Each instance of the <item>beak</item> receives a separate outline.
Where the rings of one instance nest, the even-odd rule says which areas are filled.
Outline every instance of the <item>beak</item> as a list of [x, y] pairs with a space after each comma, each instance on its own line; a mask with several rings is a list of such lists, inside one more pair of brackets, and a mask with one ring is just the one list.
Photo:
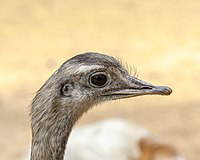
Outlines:
[[113, 99], [119, 99], [132, 97], [144, 95], [170, 95], [172, 93], [172, 89], [166, 86], [158, 86], [145, 82], [134, 77], [128, 77], [126, 80], [126, 85], [123, 85], [120, 87], [121, 88], [111, 92], [110, 95], [111, 95]]

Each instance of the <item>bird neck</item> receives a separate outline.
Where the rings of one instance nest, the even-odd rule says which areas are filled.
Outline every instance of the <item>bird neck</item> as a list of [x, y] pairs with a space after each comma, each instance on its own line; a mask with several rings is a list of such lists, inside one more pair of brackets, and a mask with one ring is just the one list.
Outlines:
[[[43, 104], [38, 103], [36, 99], [32, 104], [31, 116], [32, 124], [32, 137], [31, 156], [31, 160], [63, 160], [64, 156], [65, 149], [67, 142], [69, 136], [73, 126], [77, 120], [87, 109], [83, 109], [85, 110], [77, 112], [77, 107], [79, 106], [68, 106], [62, 107], [62, 105], [60, 104], [52, 104], [50, 100]], [[82, 109], [85, 106], [81, 106]]]
[[31, 119], [32, 135], [31, 156], [31, 160], [63, 160], [66, 146], [67, 142], [73, 126], [76, 122], [93, 104], [87, 103], [80, 103], [76, 105], [73, 103], [64, 103], [68, 105], [63, 105], [61, 101], [56, 101], [55, 97], [53, 98], [46, 93], [46, 96], [42, 95], [41, 96], [42, 92], [38, 92], [33, 100], [31, 110]]
[[70, 117], [64, 117], [61, 115], [57, 115], [56, 118], [50, 116], [48, 117], [48, 121], [44, 121], [43, 119], [39, 120], [36, 125], [33, 120], [32, 123], [33, 124], [32, 131], [32, 137], [31, 156], [31, 160], [63, 160], [64, 155], [65, 147], [67, 143], [68, 137], [71, 131], [73, 123]]

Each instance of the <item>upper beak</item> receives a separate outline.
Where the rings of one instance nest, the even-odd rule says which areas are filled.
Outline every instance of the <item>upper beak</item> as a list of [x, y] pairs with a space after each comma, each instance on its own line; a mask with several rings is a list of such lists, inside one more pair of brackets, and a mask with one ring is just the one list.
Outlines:
[[111, 95], [112, 95], [117, 99], [132, 97], [144, 95], [170, 95], [172, 93], [172, 89], [166, 86], [158, 86], [145, 82], [134, 77], [130, 77], [126, 80], [128, 81], [126, 85], [122, 86], [119, 90], [113, 91], [112, 91]]

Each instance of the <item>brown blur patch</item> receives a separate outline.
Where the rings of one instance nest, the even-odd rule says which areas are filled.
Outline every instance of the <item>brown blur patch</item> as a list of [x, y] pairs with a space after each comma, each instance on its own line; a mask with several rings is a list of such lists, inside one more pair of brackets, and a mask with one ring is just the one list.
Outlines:
[[96, 51], [109, 54], [121, 59], [132, 66], [136, 66], [140, 78], [159, 85], [167, 85], [173, 88], [173, 94], [168, 97], [155, 96], [143, 97], [139, 97], [134, 99], [117, 101], [103, 107], [98, 107], [82, 118], [80, 124], [89, 122], [112, 116], [118, 116], [135, 121], [156, 133], [173, 141], [190, 160], [195, 160], [199, 159], [200, 137], [199, 117], [200, 111], [200, 96], [199, 92], [200, 70], [200, 40], [199, 36], [200, 32], [200, 1], [196, 0], [187, 1], [185, 0], [180, 1], [176, 0], [169, 1], [161, 0], [150, 1], [146, 0], [141, 1], [137, 0], [121, 0], [99, 1], [95, 0], [77, 1], [76, 0], [60, 1], [52, 0], [28, 1], [0, 0], [0, 105], [1, 110], [0, 115], [0, 159], [4, 159], [9, 160], [14, 159], [18, 160], [22, 156], [30, 142], [29, 118], [28, 117], [30, 101], [36, 91], [60, 64], [75, 54], [88, 51]]
[[139, 143], [141, 151], [141, 159], [139, 160], [151, 160], [168, 159], [176, 159], [173, 157], [180, 156], [181, 156], [178, 152], [176, 148], [172, 145], [161, 140], [157, 137], [149, 136], [150, 137], [145, 137], [141, 139]]

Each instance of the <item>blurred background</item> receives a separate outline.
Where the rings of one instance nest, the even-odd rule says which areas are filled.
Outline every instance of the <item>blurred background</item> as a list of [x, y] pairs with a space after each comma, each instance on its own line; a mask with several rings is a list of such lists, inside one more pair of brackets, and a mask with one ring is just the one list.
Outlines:
[[200, 111], [200, 34], [200, 1], [196, 0], [171, 0], [167, 1], [163, 0], [155, 0], [151, 1], [147, 0], [87, 0], [83, 1], [73, 0], [32, 0], [28, 1], [12, 0], [4, 1], [0, 0], [0, 116], [0, 159], [5, 160], [20, 160], [30, 143], [29, 114], [29, 106], [34, 95], [37, 90], [52, 73], [67, 59], [79, 53], [90, 51], [94, 51], [108, 54], [120, 58], [134, 69], [137, 68], [139, 78], [158, 85], [167, 85], [173, 88], [173, 94], [168, 97], [158, 96], [147, 96], [134, 98], [127, 100], [122, 100], [103, 105], [92, 110], [82, 118], [78, 125], [84, 124], [109, 117], [119, 117], [133, 121], [164, 137], [174, 143], [186, 156], [190, 160], [195, 160], [200, 159], [199, 151], [200, 145], [200, 121], [199, 117]]

